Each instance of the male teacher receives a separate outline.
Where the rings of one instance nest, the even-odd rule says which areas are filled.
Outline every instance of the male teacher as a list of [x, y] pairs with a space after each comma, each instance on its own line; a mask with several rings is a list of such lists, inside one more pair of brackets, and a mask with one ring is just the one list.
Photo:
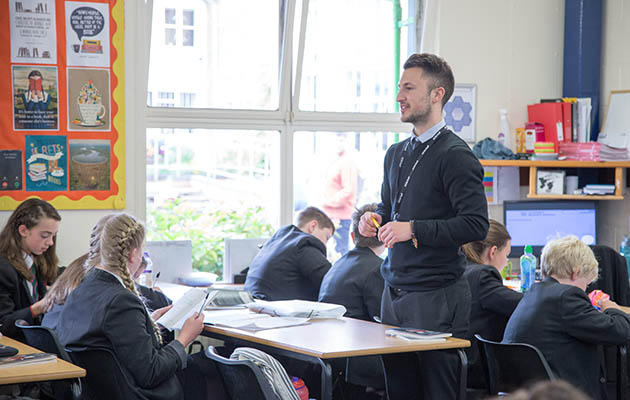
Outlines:
[[[381, 310], [382, 323], [452, 333], [454, 337], [466, 338], [469, 321], [471, 295], [467, 281], [463, 277], [465, 258], [459, 247], [464, 243], [485, 239], [489, 225], [486, 200], [482, 183], [483, 169], [467, 144], [446, 127], [442, 114], [443, 107], [454, 91], [454, 76], [447, 62], [434, 54], [412, 54], [405, 63], [397, 97], [401, 113], [401, 121], [413, 124], [413, 135], [407, 140], [394, 144], [388, 149], [384, 162], [384, 178], [381, 191], [381, 201], [375, 213], [364, 213], [359, 224], [360, 233], [367, 237], [375, 236], [390, 249], [381, 269], [385, 282]], [[401, 360], [390, 363], [397, 368], [389, 374], [397, 385], [387, 385], [398, 393], [389, 394], [393, 398], [456, 399], [458, 356], [454, 352], [434, 351], [421, 353], [420, 365], [415, 357], [401, 366]]]

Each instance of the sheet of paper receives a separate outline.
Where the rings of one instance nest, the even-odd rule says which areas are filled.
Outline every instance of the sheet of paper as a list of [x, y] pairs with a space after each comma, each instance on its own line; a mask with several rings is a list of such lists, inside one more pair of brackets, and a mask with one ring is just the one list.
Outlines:
[[180, 299], [173, 304], [173, 308], [167, 312], [159, 319], [155, 321], [170, 330], [174, 329], [180, 329], [186, 319], [194, 313], [198, 312], [205, 298], [207, 293], [206, 289], [196, 288], [192, 288], [185, 293]]
[[344, 315], [347, 311], [345, 307], [341, 305], [300, 300], [289, 300], [285, 301], [258, 301], [248, 304], [248, 308], [255, 312], [268, 314], [281, 317], [295, 317], [311, 319], [326, 318], [338, 318]]
[[273, 317], [267, 314], [263, 314], [253, 313], [246, 309], [238, 310], [218, 310], [205, 313], [204, 323], [248, 330], [259, 330], [276, 328], [300, 325], [304, 324], [309, 321], [305, 318], [281, 317]]

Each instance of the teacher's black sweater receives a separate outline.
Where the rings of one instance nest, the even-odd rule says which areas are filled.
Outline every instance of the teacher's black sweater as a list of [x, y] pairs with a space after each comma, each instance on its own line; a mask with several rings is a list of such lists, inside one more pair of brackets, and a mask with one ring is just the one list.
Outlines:
[[[381, 268], [382, 275], [388, 284], [395, 288], [420, 291], [447, 287], [461, 277], [467, 261], [460, 249], [461, 244], [484, 239], [488, 230], [488, 210], [482, 182], [483, 168], [466, 143], [449, 130], [443, 130], [427, 151], [413, 173], [399, 210], [399, 221], [413, 221], [419, 248], [415, 249], [411, 241], [399, 242], [391, 249]], [[414, 163], [427, 144], [420, 144], [412, 151], [408, 148], [402, 168], [399, 163], [407, 140], [392, 145], [388, 150], [384, 162], [384, 177], [381, 193], [381, 201], [376, 212], [382, 217], [382, 225], [392, 220], [395, 201]]]

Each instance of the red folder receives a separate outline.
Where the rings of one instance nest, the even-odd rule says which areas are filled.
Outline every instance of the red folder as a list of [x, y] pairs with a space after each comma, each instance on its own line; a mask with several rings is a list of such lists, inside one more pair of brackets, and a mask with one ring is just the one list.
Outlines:
[[554, 142], [554, 151], [558, 153], [558, 142], [564, 142], [565, 132], [563, 122], [563, 103], [537, 103], [539, 104], [528, 105], [528, 122], [537, 122], [543, 124], [545, 131], [545, 142]]

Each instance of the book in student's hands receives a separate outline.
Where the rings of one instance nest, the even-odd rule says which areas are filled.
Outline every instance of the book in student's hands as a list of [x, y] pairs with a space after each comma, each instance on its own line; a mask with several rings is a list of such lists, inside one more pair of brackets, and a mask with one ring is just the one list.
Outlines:
[[36, 364], [54, 362], [56, 361], [57, 357], [55, 354], [47, 353], [30, 353], [28, 354], [20, 354], [8, 357], [0, 358], [0, 368]]
[[437, 343], [446, 341], [446, 338], [453, 335], [450, 333], [440, 332], [422, 329], [412, 328], [390, 328], [385, 331], [386, 335], [399, 337], [404, 339], [424, 341], [429, 341], [433, 343]]
[[199, 312], [205, 300], [204, 308], [218, 308], [242, 306], [254, 300], [248, 292], [235, 290], [203, 288], [192, 288], [185, 293], [181, 298], [174, 302], [173, 307], [160, 318], [156, 322], [170, 330], [181, 328], [186, 320], [195, 313]]

